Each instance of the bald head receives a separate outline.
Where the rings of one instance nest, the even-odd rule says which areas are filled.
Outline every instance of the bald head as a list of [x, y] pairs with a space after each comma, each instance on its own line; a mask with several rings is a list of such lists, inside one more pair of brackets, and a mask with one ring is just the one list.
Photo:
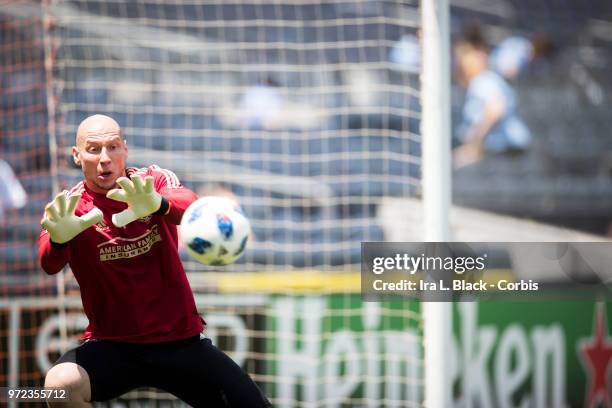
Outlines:
[[94, 136], [117, 135], [121, 138], [121, 129], [118, 123], [112, 118], [105, 115], [97, 114], [88, 117], [79, 124], [76, 136], [76, 146], [82, 146], [88, 136], [92, 135]]
[[88, 117], [79, 125], [76, 136], [76, 146], [72, 148], [73, 157], [75, 164], [81, 167], [88, 187], [95, 192], [103, 193], [115, 187], [116, 178], [124, 176], [128, 150], [119, 125], [115, 120], [108, 116], [98, 114]]

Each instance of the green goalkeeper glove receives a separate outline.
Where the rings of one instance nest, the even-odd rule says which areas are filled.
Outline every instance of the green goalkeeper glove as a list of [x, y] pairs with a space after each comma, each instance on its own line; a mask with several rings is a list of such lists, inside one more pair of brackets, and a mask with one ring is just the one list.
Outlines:
[[51, 241], [55, 243], [62, 244], [67, 242], [83, 231], [102, 220], [103, 215], [101, 210], [97, 208], [93, 209], [79, 218], [75, 214], [75, 210], [82, 194], [76, 194], [66, 197], [65, 191], [57, 195], [52, 202], [46, 205], [45, 210], [45, 214], [41, 222], [41, 226], [48, 231]]
[[117, 183], [123, 188], [110, 190], [106, 196], [111, 199], [124, 202], [128, 204], [128, 208], [125, 210], [112, 216], [112, 221], [115, 226], [122, 227], [138, 219], [154, 213], [158, 211], [162, 204], [162, 196], [155, 191], [152, 176], [145, 177], [144, 182], [140, 175], [134, 173], [130, 178], [122, 177], [118, 178]]

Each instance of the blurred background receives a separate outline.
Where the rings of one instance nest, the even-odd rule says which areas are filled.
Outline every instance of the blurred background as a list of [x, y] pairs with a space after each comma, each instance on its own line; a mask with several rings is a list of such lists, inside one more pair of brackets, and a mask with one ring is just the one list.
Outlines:
[[[420, 74], [421, 70], [421, 25], [419, 1], [149, 1], [4, 1], [0, 2], [0, 386], [41, 385], [44, 372], [84, 327], [77, 286], [68, 269], [62, 281], [45, 275], [35, 261], [40, 217], [51, 196], [82, 179], [69, 154], [79, 122], [95, 112], [110, 115], [121, 124], [130, 149], [130, 166], [156, 165], [173, 170], [185, 185], [202, 195], [231, 195], [238, 200], [253, 223], [253, 236], [246, 255], [235, 265], [222, 270], [204, 267], [182, 256], [211, 335], [255, 376], [277, 406], [420, 406], [422, 402], [422, 318], [418, 302], [361, 303], [358, 273], [362, 241], [423, 240], [421, 198]], [[489, 240], [526, 241], [601, 240], [612, 235], [612, 122], [610, 94], [612, 87], [612, 3], [605, 0], [451, 0], [453, 162], [453, 239], [466, 241]], [[458, 305], [455, 309], [455, 337], [450, 355], [457, 406], [590, 406], [610, 404], [609, 353], [596, 354], [604, 374], [589, 363], [589, 344], [600, 344], [596, 350], [610, 350], [604, 323], [609, 304], [586, 302], [576, 304]], [[162, 392], [146, 389], [114, 402], [119, 406], [181, 404]]]

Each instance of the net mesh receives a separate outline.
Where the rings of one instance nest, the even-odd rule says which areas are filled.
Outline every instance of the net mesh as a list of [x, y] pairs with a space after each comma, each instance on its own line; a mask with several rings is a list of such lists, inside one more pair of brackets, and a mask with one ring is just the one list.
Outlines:
[[[45, 293], [51, 280], [43, 280], [37, 273], [35, 278], [32, 272], [37, 270], [35, 236], [39, 229], [40, 212], [50, 195], [52, 185], [50, 181], [50, 165], [47, 134], [47, 112], [44, 40], [44, 26], [39, 9], [29, 8], [25, 10], [19, 9], [13, 13], [0, 13], [0, 101], [2, 109], [0, 135], [0, 177], [2, 181], [0, 188], [0, 280], [0, 296], [6, 296], [10, 292], [28, 294]], [[15, 5], [9, 3], [6, 7], [10, 12]]]

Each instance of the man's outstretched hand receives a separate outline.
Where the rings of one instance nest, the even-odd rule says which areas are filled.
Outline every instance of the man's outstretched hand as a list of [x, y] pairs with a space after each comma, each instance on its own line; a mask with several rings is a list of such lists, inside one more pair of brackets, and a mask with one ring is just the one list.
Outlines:
[[48, 231], [51, 241], [55, 243], [62, 244], [67, 242], [83, 231], [102, 220], [103, 213], [97, 207], [80, 217], [75, 216], [75, 210], [82, 194], [74, 194], [68, 197], [65, 191], [58, 194], [52, 202], [48, 203], [45, 207], [45, 213], [41, 222], [41, 226]]
[[159, 210], [162, 202], [162, 196], [154, 190], [153, 176], [148, 176], [143, 180], [139, 174], [133, 174], [129, 179], [126, 177], [121, 177], [117, 179], [117, 184], [122, 188], [113, 189], [108, 192], [106, 196], [111, 199], [127, 203], [129, 207], [123, 211], [112, 216], [112, 221], [115, 226], [122, 227], [138, 219], [154, 213]]

